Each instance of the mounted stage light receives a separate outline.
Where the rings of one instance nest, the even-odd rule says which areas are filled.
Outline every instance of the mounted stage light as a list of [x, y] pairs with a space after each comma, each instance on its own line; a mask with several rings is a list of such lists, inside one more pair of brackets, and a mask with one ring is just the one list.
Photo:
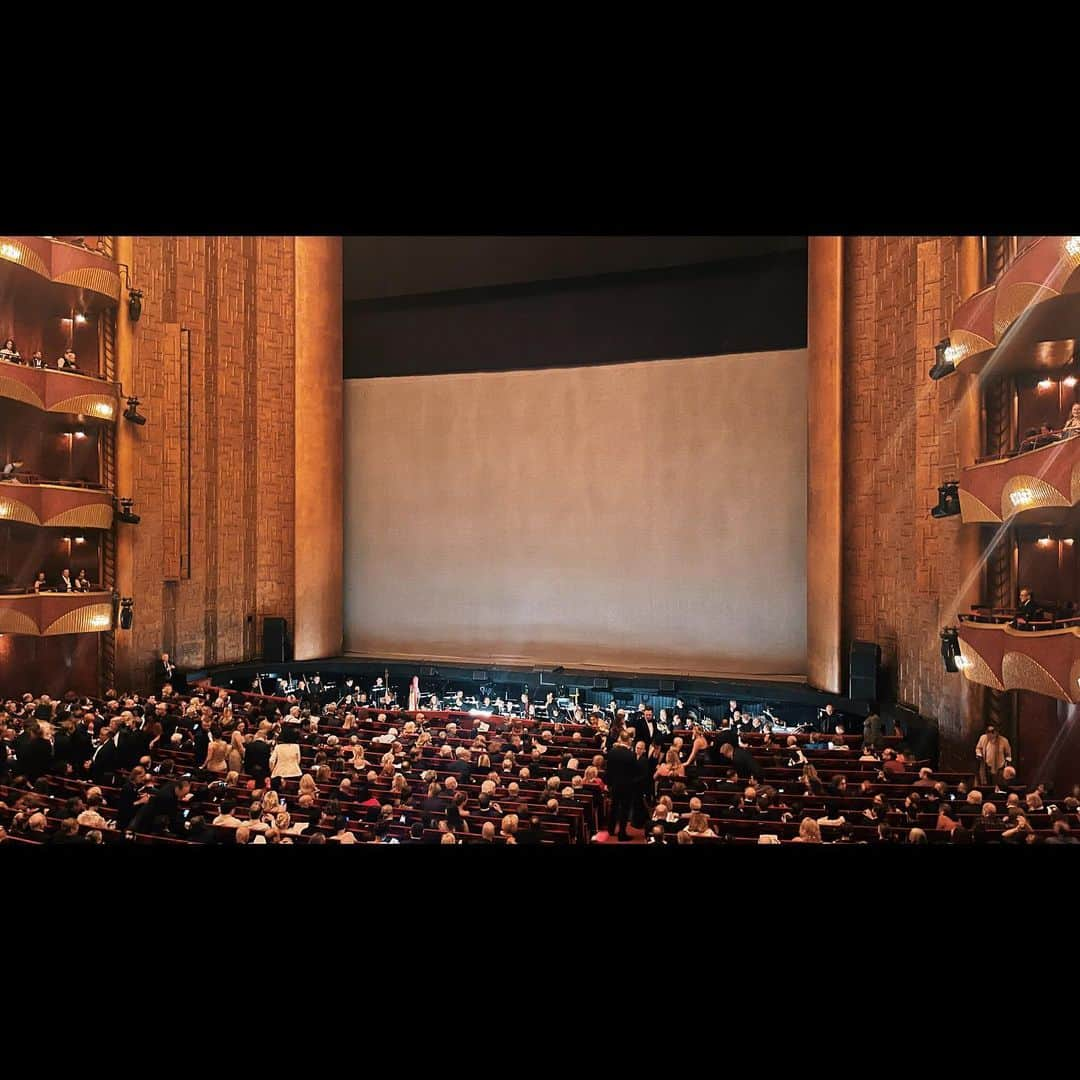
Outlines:
[[127, 407], [123, 414], [124, 419], [138, 425], [144, 425], [146, 422], [146, 418], [138, 413], [138, 409], [140, 402], [138, 398], [130, 395], [127, 399]]
[[955, 371], [955, 351], [952, 347], [948, 338], [945, 338], [935, 346], [935, 362], [929, 372], [930, 379], [937, 381]]
[[125, 285], [129, 293], [128, 309], [129, 313], [129, 318], [132, 323], [138, 322], [141, 316], [143, 294], [141, 290], [132, 287], [130, 280], [130, 269], [126, 263], [117, 263], [118, 269], [123, 271]]
[[125, 597], [120, 600], [120, 608], [118, 620], [120, 629], [129, 630], [132, 628], [133, 618], [133, 611], [134, 599]]
[[946, 627], [940, 632], [941, 644], [941, 653], [946, 671], [950, 673], [956, 673], [961, 669], [958, 661], [962, 660], [957, 630], [952, 627]]
[[135, 525], [139, 524], [141, 520], [140, 516], [133, 513], [132, 510], [134, 500], [129, 498], [119, 499], [120, 507], [118, 514], [118, 520], [124, 523]]
[[938, 487], [939, 501], [937, 506], [930, 511], [933, 518], [942, 518], [959, 515], [960, 511], [958, 492], [958, 482], [953, 481], [944, 483]]

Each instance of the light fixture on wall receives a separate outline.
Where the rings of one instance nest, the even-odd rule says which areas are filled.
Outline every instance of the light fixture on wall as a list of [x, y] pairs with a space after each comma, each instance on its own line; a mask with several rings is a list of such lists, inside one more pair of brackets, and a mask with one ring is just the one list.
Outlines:
[[141, 400], [134, 396], [127, 397], [127, 407], [123, 414], [124, 419], [132, 423], [139, 425], [144, 425], [147, 418], [138, 413], [138, 408]]
[[1063, 385], [1069, 388], [1075, 387], [1078, 381], [1076, 375], [1071, 375], [1063, 378]]
[[1045, 392], [1051, 389], [1054, 385], [1054, 380], [1048, 378], [1039, 381], [1037, 385], [1040, 392]]
[[133, 620], [133, 610], [134, 602], [133, 598], [125, 597], [120, 600], [120, 607], [118, 620], [120, 629], [129, 630], [132, 628]]
[[134, 500], [127, 498], [119, 499], [120, 509], [117, 516], [119, 521], [129, 524], [138, 525], [142, 518], [132, 512]]
[[935, 346], [935, 362], [929, 372], [930, 379], [937, 381], [956, 371], [956, 360], [958, 356], [959, 349], [952, 347], [949, 339], [945, 338]]
[[941, 518], [955, 516], [960, 513], [960, 506], [958, 494], [958, 482], [952, 481], [940, 485], [938, 489], [939, 498], [938, 505], [931, 510], [932, 517]]
[[123, 263], [118, 263], [118, 268], [124, 272], [124, 281], [129, 294], [128, 305], [129, 320], [133, 323], [138, 322], [141, 316], [143, 291], [132, 287], [130, 280], [130, 269], [128, 265]]
[[954, 627], [947, 627], [942, 629], [940, 633], [941, 645], [941, 653], [946, 671], [950, 673], [957, 673], [960, 669], [958, 662], [961, 656], [958, 633]]

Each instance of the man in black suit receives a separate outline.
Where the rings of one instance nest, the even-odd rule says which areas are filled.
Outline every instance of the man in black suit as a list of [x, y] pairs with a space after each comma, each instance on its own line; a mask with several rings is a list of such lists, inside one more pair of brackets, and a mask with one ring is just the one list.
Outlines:
[[647, 752], [649, 746], [657, 739], [658, 735], [652, 706], [646, 705], [643, 711], [635, 716], [631, 725], [635, 731], [635, 738], [645, 743]]
[[714, 735], [709, 753], [711, 764], [729, 764], [729, 760], [722, 755], [722, 747], [726, 744], [736, 748], [738, 744], [738, 729], [733, 724], [730, 716], [722, 716], [721, 726]]
[[190, 795], [190, 781], [184, 778], [168, 783], [153, 793], [148, 801], [136, 814], [130, 825], [131, 830], [137, 832], [156, 832], [167, 828], [177, 836], [183, 836], [185, 832], [183, 811], [183, 804]]
[[1041, 609], [1032, 596], [1030, 589], [1022, 588], [1019, 594], [1020, 602], [1015, 620], [1017, 627], [1025, 627], [1033, 621], [1038, 621], [1041, 615]]
[[126, 830], [139, 809], [149, 802], [150, 794], [147, 788], [147, 778], [145, 769], [137, 765], [131, 772], [120, 790], [117, 802], [117, 817], [116, 821], [118, 830]]
[[635, 794], [638, 789], [638, 765], [630, 745], [630, 734], [624, 731], [619, 737], [616, 745], [608, 751], [607, 758], [606, 776], [611, 795], [611, 807], [608, 823], [608, 834], [617, 832], [618, 841], [628, 841], [627, 826]]
[[639, 738], [635, 744], [634, 750], [637, 773], [637, 789], [633, 803], [631, 823], [637, 828], [644, 828], [649, 814], [651, 798], [653, 790], [653, 778], [657, 760], [648, 753], [648, 747], [643, 739]]
[[761, 776], [761, 769], [751, 753], [741, 747], [734, 746], [730, 743], [724, 743], [721, 747], [721, 754], [731, 766], [735, 768], [740, 778], [744, 779], [757, 777]]
[[160, 660], [156, 665], [156, 675], [155, 682], [160, 688], [167, 684], [172, 686], [174, 690], [182, 690], [185, 685], [185, 681], [177, 665], [172, 662], [169, 653], [163, 652]]
[[53, 747], [43, 734], [39, 723], [35, 720], [31, 720], [20, 735], [13, 740], [12, 748], [18, 760], [13, 770], [15, 774], [25, 776], [31, 780], [35, 780], [50, 770], [53, 758]]
[[194, 732], [193, 739], [196, 765], [201, 767], [206, 758], [210, 743], [213, 739], [211, 728], [211, 722], [209, 718], [202, 718]]
[[245, 773], [255, 779], [258, 786], [269, 772], [269, 764], [272, 748], [261, 733], [257, 733], [252, 740], [246, 747], [245, 751], [243, 768]]

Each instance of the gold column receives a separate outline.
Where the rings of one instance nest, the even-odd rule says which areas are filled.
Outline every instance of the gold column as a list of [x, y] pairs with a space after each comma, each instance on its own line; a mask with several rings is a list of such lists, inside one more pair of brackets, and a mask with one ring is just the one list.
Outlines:
[[342, 242], [340, 237], [295, 237], [295, 597], [294, 658], [300, 660], [339, 656], [343, 645], [343, 489]]
[[841, 693], [842, 500], [842, 424], [843, 276], [843, 236], [809, 237], [808, 326], [808, 388], [807, 595], [807, 674], [810, 685], [832, 693]]
[[[122, 288], [116, 323], [116, 375], [124, 394], [134, 394], [134, 328], [129, 318], [126, 290]], [[135, 477], [135, 427], [124, 421], [121, 414], [116, 421], [116, 497], [134, 497]], [[134, 596], [136, 527], [118, 522], [116, 550], [116, 591], [122, 597], [135, 597], [136, 605], [134, 616], [138, 619], [138, 598]], [[133, 632], [117, 629], [116, 634], [116, 682], [118, 687], [126, 689], [143, 683], [134, 670]], [[129, 278], [133, 273], [134, 237], [117, 236], [114, 259], [128, 267]], [[121, 399], [121, 412], [127, 404]]]

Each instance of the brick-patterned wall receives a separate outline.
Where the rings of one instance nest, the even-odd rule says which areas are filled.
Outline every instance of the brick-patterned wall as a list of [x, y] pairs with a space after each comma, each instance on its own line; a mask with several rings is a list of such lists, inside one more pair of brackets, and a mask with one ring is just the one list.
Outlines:
[[957, 245], [954, 237], [852, 237], [845, 240], [844, 469], [844, 564], [843, 631], [845, 656], [851, 639], [876, 640], [882, 647], [887, 691], [939, 721], [945, 759], [961, 754], [964, 736], [962, 712], [965, 679], [945, 672], [940, 653], [939, 629], [954, 620], [964, 586], [959, 557], [960, 518], [931, 519], [940, 482], [958, 478], [960, 464], [957, 431], [962, 380], [956, 377], [935, 383], [928, 378], [935, 343], [947, 334], [949, 320], [958, 300]]
[[[147, 678], [158, 652], [167, 647], [186, 669], [258, 655], [264, 616], [281, 616], [293, 623], [293, 500], [294, 240], [290, 237], [136, 237], [132, 279], [144, 293], [142, 318], [134, 329], [134, 385], [123, 390], [139, 395], [149, 422], [136, 431], [134, 499], [142, 521], [135, 531], [135, 621], [128, 646], [133, 679]], [[187, 549], [188, 522], [182, 508], [188, 480], [187, 442], [181, 430], [189, 415], [183, 399], [190, 383], [190, 568], [181, 568], [180, 552]], [[181, 357], [181, 329], [190, 331], [190, 378]]]

